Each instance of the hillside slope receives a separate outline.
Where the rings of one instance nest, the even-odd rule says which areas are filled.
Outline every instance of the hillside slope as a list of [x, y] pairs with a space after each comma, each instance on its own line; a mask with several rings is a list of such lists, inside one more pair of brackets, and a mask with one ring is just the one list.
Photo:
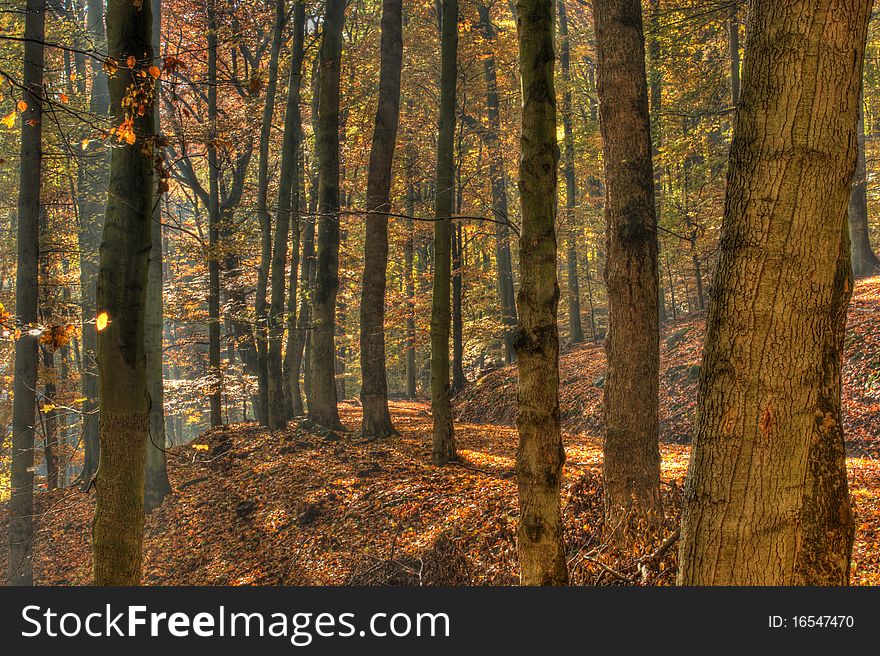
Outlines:
[[[877, 455], [880, 451], [880, 276], [856, 283], [848, 318], [844, 374], [844, 409], [846, 430], [851, 452]], [[688, 444], [696, 401], [706, 314], [699, 313], [665, 324], [661, 331], [660, 424], [661, 442], [677, 444]], [[574, 347], [560, 355], [560, 398], [562, 423], [566, 430], [600, 436], [603, 430], [602, 403], [606, 359], [603, 343], [591, 343]], [[456, 397], [454, 403], [457, 418], [463, 421], [514, 424], [516, 412], [516, 367], [506, 367], [483, 376]]]

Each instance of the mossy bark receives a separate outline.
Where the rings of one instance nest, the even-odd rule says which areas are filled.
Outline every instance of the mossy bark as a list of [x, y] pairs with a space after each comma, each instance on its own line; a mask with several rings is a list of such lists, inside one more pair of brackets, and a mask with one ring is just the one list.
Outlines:
[[557, 322], [559, 291], [557, 277], [556, 200], [559, 151], [556, 139], [556, 107], [554, 83], [554, 0], [518, 0], [517, 5], [517, 24], [519, 43], [519, 65], [522, 82], [522, 126], [519, 188], [522, 206], [522, 227], [519, 246], [521, 284], [518, 295], [519, 322], [514, 341], [519, 376], [517, 425], [519, 436], [516, 464], [520, 513], [517, 538], [521, 583], [525, 585], [565, 585], [568, 581], [559, 496], [565, 455], [561, 436], [559, 402], [559, 344]]

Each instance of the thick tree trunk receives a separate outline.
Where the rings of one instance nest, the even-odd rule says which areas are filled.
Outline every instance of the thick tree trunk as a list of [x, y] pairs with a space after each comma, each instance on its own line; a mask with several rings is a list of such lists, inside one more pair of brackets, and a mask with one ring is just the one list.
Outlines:
[[486, 82], [487, 94], [486, 102], [488, 125], [484, 139], [489, 150], [489, 172], [492, 188], [493, 216], [495, 222], [495, 248], [497, 279], [497, 287], [503, 327], [504, 361], [509, 364], [514, 360], [513, 340], [517, 319], [510, 239], [507, 181], [500, 138], [501, 130], [499, 98], [497, 84], [496, 61], [494, 51], [495, 29], [492, 24], [489, 7], [481, 3], [477, 5], [483, 35], [487, 42], [489, 48], [484, 60], [484, 74]]
[[[114, 127], [128, 123], [137, 140], [115, 144], [111, 158], [106, 216], [101, 247], [97, 292], [98, 316], [98, 352], [101, 454], [96, 486], [96, 505], [92, 536], [96, 585], [138, 585], [141, 576], [144, 509], [144, 478], [146, 446], [150, 436], [150, 404], [144, 347], [146, 298], [155, 188], [153, 171], [154, 141], [153, 77], [137, 75], [152, 66], [152, 9], [149, 2], [138, 7], [126, 2], [108, 4], [106, 21], [109, 56], [121, 63], [135, 57], [134, 67], [122, 66], [108, 82]], [[142, 116], [123, 105], [132, 84], [147, 109]]]
[[207, 0], [206, 8], [208, 21], [207, 45], [208, 49], [208, 106], [209, 138], [206, 146], [209, 172], [209, 241], [208, 264], [209, 281], [208, 298], [209, 371], [210, 381], [210, 424], [212, 428], [223, 425], [221, 400], [222, 392], [222, 378], [220, 348], [220, 233], [221, 212], [219, 193], [219, 163], [216, 144], [216, 125], [218, 116], [217, 95], [217, 54], [218, 44], [215, 0]]
[[41, 208], [42, 150], [42, 119], [45, 18], [46, 0], [27, 0], [26, 8], [23, 76], [25, 111], [21, 113], [20, 174], [18, 206], [17, 257], [15, 307], [17, 324], [23, 331], [15, 343], [15, 364], [13, 388], [13, 420], [8, 535], [8, 581], [10, 585], [29, 586], [33, 584], [33, 567], [32, 556], [34, 532], [33, 511], [33, 487], [34, 437], [39, 337], [29, 334], [29, 327], [37, 325], [39, 297], [39, 229]]
[[565, 0], [556, 0], [558, 13], [559, 47], [563, 91], [562, 96], [561, 113], [563, 121], [564, 143], [564, 164], [566, 191], [566, 205], [565, 228], [568, 234], [566, 253], [567, 304], [569, 317], [569, 337], [572, 344], [584, 341], [581, 317], [580, 296], [575, 238], [575, 229], [577, 197], [575, 170], [575, 153], [573, 129], [570, 63], [570, 47]]
[[[81, 374], [83, 403], [82, 418], [83, 467], [81, 477], [84, 487], [88, 485], [98, 466], [99, 452], [98, 383], [96, 365], [96, 351], [97, 337], [95, 328], [96, 306], [95, 294], [98, 266], [98, 255], [104, 211], [104, 189], [109, 167], [109, 149], [99, 140], [90, 140], [85, 154], [79, 161], [77, 188], [78, 209], [80, 220], [79, 240], [80, 262], [80, 286], [82, 317], [82, 369]], [[100, 58], [90, 58], [91, 88], [89, 110], [92, 115], [98, 117], [107, 115], [109, 104], [106, 75]], [[104, 10], [103, 0], [89, 0], [87, 10], [87, 27], [90, 43], [99, 51], [105, 51]]]
[[728, 30], [729, 36], [728, 40], [730, 60], [730, 80], [731, 102], [734, 107], [738, 106], [740, 101], [740, 48], [739, 25], [739, 0], [734, 0], [731, 5], [728, 23]]
[[600, 118], [604, 147], [607, 240], [605, 276], [608, 292], [607, 376], [604, 391], [606, 431], [604, 449], [605, 516], [607, 530], [620, 541], [638, 537], [627, 529], [653, 527], [662, 515], [658, 434], [659, 341], [656, 215], [641, 3], [637, 0], [596, 0], [593, 6], [597, 42]]
[[865, 152], [864, 105], [863, 99], [859, 105], [859, 115], [856, 134], [858, 146], [856, 171], [853, 178], [848, 210], [849, 226], [849, 237], [851, 244], [851, 261], [853, 276], [858, 277], [865, 277], [875, 275], [880, 272], [880, 261], [875, 254], [871, 245], [868, 226], [867, 182], [866, 156]]
[[[300, 189], [299, 174], [301, 155], [301, 121], [300, 106], [304, 49], [304, 27], [305, 13], [304, 2], [297, 1], [294, 8], [291, 58], [279, 180], [274, 245], [271, 267], [271, 300], [268, 318], [269, 338], [267, 371], [268, 375], [268, 425], [271, 430], [286, 428], [288, 416], [293, 410], [289, 379], [283, 374], [282, 343], [285, 323], [293, 330], [296, 324], [296, 309], [298, 278]], [[288, 248], [288, 236], [293, 233], [290, 291], [287, 321], [283, 315], [285, 303], [285, 282]], [[284, 1], [278, 0], [276, 21], [283, 21]], [[291, 215], [293, 211], [295, 215], [291, 231]]]
[[[261, 252], [257, 278], [255, 306], [258, 366], [258, 419], [263, 426], [270, 426], [269, 409], [269, 325], [270, 321], [267, 303], [267, 293], [270, 270], [273, 258], [272, 241], [272, 224], [268, 206], [269, 176], [269, 153], [276, 94], [280, 53], [283, 40], [283, 31], [286, 14], [285, 0], [275, 0], [275, 14], [269, 64], [269, 69], [260, 132], [256, 212], [260, 229]], [[276, 399], [276, 422], [281, 423], [283, 415], [283, 387], [280, 374], [275, 381], [274, 388]], [[287, 231], [284, 235], [285, 262]], [[283, 304], [283, 288], [280, 297]], [[281, 275], [282, 288], [284, 279]]]
[[379, 98], [370, 157], [367, 187], [367, 211], [363, 279], [360, 312], [360, 353], [362, 384], [360, 395], [363, 409], [362, 432], [367, 437], [384, 437], [395, 433], [388, 407], [384, 321], [387, 266], [388, 260], [388, 218], [381, 213], [391, 211], [390, 197], [393, 157], [399, 121], [401, 72], [403, 44], [402, 35], [402, 0], [384, 0], [383, 5], [380, 61]]
[[318, 424], [330, 428], [341, 428], [337, 405], [335, 332], [336, 328], [336, 301], [339, 284], [338, 270], [340, 234], [339, 159], [339, 101], [340, 67], [345, 0], [327, 0], [324, 19], [320, 56], [320, 74], [318, 84], [318, 130], [316, 137], [319, 177], [319, 217], [317, 243], [316, 284], [314, 296], [310, 362], [311, 372], [311, 395], [309, 399], [309, 417]]
[[522, 208], [522, 229], [520, 239], [520, 288], [518, 296], [519, 320], [515, 341], [519, 379], [517, 424], [519, 435], [516, 466], [520, 511], [517, 537], [521, 583], [525, 585], [564, 585], [568, 582], [559, 497], [565, 455], [559, 422], [558, 371], [559, 347], [557, 321], [559, 290], [557, 279], [556, 214], [558, 152], [554, 82], [554, 0], [517, 0], [519, 64], [523, 97], [520, 175], [519, 184]]
[[844, 322], [851, 286], [846, 265], [845, 217], [856, 160], [856, 129], [862, 65], [871, 0], [842, 3], [823, 0], [811, 3], [754, 2], [750, 14], [742, 92], [731, 149], [720, 256], [708, 318], [692, 456], [686, 485], [678, 580], [685, 585], [843, 585], [847, 584], [854, 523], [847, 490], [841, 415], [841, 365]]
[[[145, 349], [148, 384], [150, 399], [150, 440], [147, 445], [145, 467], [144, 509], [147, 514], [161, 505], [164, 499], [171, 491], [165, 454], [166, 441], [164, 408], [163, 365], [164, 308], [163, 301], [163, 247], [160, 197], [157, 179], [157, 190], [151, 225], [151, 245], [146, 304]], [[160, 51], [161, 19], [161, 0], [151, 0], [153, 22], [152, 33], [154, 54], [157, 58]], [[155, 112], [155, 133], [160, 134], [160, 112]]]
[[452, 217], [454, 206], [454, 152], [458, 35], [458, 0], [442, 0], [441, 21], [441, 69], [439, 126], [437, 147], [434, 237], [434, 270], [431, 321], [431, 386], [433, 429], [433, 463], [441, 467], [456, 457], [450, 394], [450, 359], [449, 346], [451, 315], [450, 309]]

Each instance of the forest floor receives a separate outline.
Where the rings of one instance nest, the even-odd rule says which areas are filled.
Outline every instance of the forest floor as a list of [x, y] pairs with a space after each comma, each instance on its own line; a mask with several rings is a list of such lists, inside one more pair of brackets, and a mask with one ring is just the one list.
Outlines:
[[[431, 419], [427, 402], [394, 400], [391, 405], [399, 436], [367, 443], [357, 435], [361, 411], [355, 402], [339, 406], [348, 432], [332, 433], [293, 421], [287, 431], [270, 432], [248, 423], [210, 431], [188, 446], [169, 449], [169, 473], [174, 493], [146, 519], [144, 583], [155, 585], [298, 584], [507, 585], [517, 583], [515, 548], [517, 504], [514, 464], [517, 436], [512, 424], [515, 411], [515, 369], [506, 368], [485, 375], [455, 399], [460, 463], [439, 469], [430, 465]], [[624, 554], [602, 543], [601, 406], [604, 353], [600, 344], [571, 348], [561, 357], [561, 402], [567, 459], [562, 492], [565, 535], [573, 584], [672, 584], [676, 562], [674, 535], [689, 451], [687, 443], [695, 401], [704, 317], [692, 315], [664, 326], [661, 348], [661, 438], [663, 493], [667, 516], [662, 532]], [[847, 342], [844, 397], [849, 451], [850, 486], [857, 518], [851, 582], [861, 585], [880, 585], [880, 277], [858, 283], [851, 308]], [[70, 488], [38, 495], [35, 574], [37, 584], [73, 585], [90, 582], [90, 529], [95, 497]], [[0, 544], [0, 564], [5, 572], [5, 539]], [[0, 531], [6, 532], [6, 512], [1, 511]]]

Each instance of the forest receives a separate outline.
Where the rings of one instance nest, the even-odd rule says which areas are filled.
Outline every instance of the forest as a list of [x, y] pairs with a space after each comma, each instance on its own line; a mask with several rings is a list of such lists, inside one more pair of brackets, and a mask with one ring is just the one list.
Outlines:
[[740, 586], [880, 585], [880, 224], [880, 10], [865, 0], [4, 0], [0, 2], [0, 424], [0, 581], [7, 585]]

